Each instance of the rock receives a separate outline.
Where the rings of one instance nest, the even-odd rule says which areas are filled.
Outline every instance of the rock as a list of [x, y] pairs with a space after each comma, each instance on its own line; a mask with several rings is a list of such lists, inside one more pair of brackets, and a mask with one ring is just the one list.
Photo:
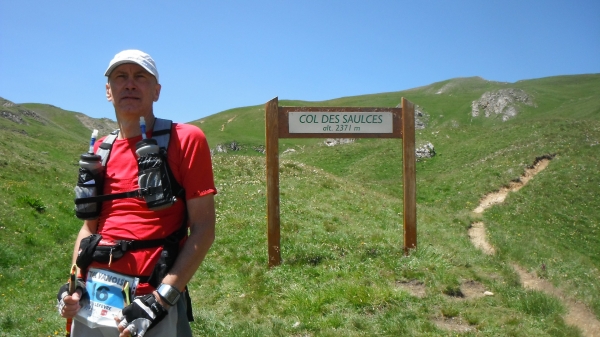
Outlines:
[[226, 146], [222, 144], [217, 144], [215, 148], [212, 150], [210, 151], [213, 153], [227, 153], [227, 146]]
[[229, 149], [233, 151], [237, 151], [241, 150], [241, 146], [240, 145], [237, 141], [233, 140], [229, 145]]
[[[427, 123], [429, 119], [429, 115], [423, 108], [418, 105], [415, 105], [415, 129], [422, 129], [426, 128]], [[397, 104], [396, 108], [401, 108], [401, 104]]]
[[435, 150], [433, 144], [429, 142], [420, 147], [415, 149], [415, 152], [417, 159], [428, 158], [435, 156]]
[[333, 146], [337, 145], [353, 143], [356, 140], [352, 138], [339, 138], [335, 139], [331, 138], [329, 138], [324, 141], [325, 145], [329, 146]]
[[520, 89], [508, 88], [510, 89], [501, 89], [496, 91], [484, 93], [479, 100], [472, 102], [472, 109], [471, 113], [473, 117], [478, 117], [483, 111], [484, 117], [489, 117], [493, 115], [501, 115], [503, 122], [515, 116], [518, 111], [518, 104], [523, 104], [536, 107], [533, 98], [524, 91]]
[[11, 121], [18, 124], [26, 124], [24, 120], [19, 116], [9, 111], [0, 111], [0, 117], [2, 117]]
[[255, 146], [254, 145], [253, 150], [262, 154], [265, 154], [266, 152], [266, 147], [263, 145], [257, 145], [259, 146]]

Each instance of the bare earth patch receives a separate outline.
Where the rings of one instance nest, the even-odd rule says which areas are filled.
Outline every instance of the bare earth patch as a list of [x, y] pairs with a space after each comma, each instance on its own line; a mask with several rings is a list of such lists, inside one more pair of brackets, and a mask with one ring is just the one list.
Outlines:
[[409, 281], [398, 281], [396, 282], [396, 286], [405, 290], [415, 297], [421, 298], [425, 297], [426, 293], [426, 288], [424, 283], [420, 281], [416, 280], [411, 280]]
[[449, 331], [460, 332], [469, 332], [474, 330], [474, 328], [470, 326], [467, 322], [463, 321], [460, 317], [446, 318], [436, 318], [432, 320], [435, 325], [440, 329]]
[[83, 114], [76, 114], [76, 118], [87, 128], [91, 131], [95, 129], [99, 130], [99, 136], [106, 135], [115, 130], [118, 129], [118, 123], [107, 118], [96, 119], [91, 117], [89, 117]]
[[[568, 312], [564, 319], [567, 324], [575, 326], [581, 330], [584, 336], [594, 337], [595, 336], [600, 336], [600, 322], [588, 307], [582, 303], [578, 302], [566, 297], [562, 291], [554, 286], [548, 281], [537, 277], [534, 273], [530, 273], [514, 263], [513, 267], [519, 275], [523, 287], [527, 289], [535, 290], [544, 292], [560, 299], [567, 308]], [[547, 167], [552, 157], [547, 156], [540, 158], [535, 162], [533, 166], [525, 171], [524, 175], [517, 181], [511, 182], [508, 187], [504, 187], [497, 192], [492, 193], [486, 196], [481, 200], [480, 204], [473, 212], [482, 214], [484, 210], [496, 204], [502, 203], [509, 192], [516, 192], [526, 184], [538, 173]], [[492, 255], [496, 252], [486, 239], [484, 222], [476, 222], [471, 225], [468, 232], [469, 237], [474, 246], [478, 248], [488, 255]], [[439, 327], [444, 326], [439, 324], [436, 322]], [[461, 291], [465, 292], [461, 286]], [[448, 329], [454, 331], [461, 331], [457, 330]]]
[[486, 292], [485, 286], [481, 283], [473, 280], [469, 280], [461, 283], [460, 289], [464, 296], [464, 299], [480, 298], [486, 296], [486, 293], [490, 294], [492, 293]]
[[[491, 292], [487, 291], [485, 287], [482, 283], [472, 280], [468, 280], [461, 283], [459, 296], [451, 296], [452, 299], [462, 301], [472, 299], [476, 299], [481, 297], [494, 295]], [[439, 329], [456, 332], [469, 332], [475, 330], [476, 328], [472, 326], [466, 321], [459, 316], [455, 317], [442, 317], [434, 317], [432, 321]]]

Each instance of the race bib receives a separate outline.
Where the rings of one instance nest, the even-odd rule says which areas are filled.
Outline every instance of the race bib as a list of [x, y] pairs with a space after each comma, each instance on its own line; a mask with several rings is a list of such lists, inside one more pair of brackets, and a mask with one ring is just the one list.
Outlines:
[[[86, 289], [90, 298], [90, 303], [79, 311], [75, 319], [85, 324], [92, 329], [101, 326], [116, 327], [114, 316], [121, 316], [121, 310], [128, 304], [127, 301], [135, 292], [139, 279], [134, 277], [124, 275], [105, 270], [95, 268], [91, 268], [88, 272], [86, 283]], [[125, 285], [129, 284], [129, 294], [126, 294]]]

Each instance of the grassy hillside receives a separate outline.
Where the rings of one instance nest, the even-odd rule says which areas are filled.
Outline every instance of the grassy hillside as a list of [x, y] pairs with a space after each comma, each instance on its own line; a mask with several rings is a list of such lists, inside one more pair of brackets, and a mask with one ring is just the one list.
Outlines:
[[87, 149], [86, 141], [91, 133], [80, 124], [74, 114], [52, 106], [37, 104], [19, 106], [1, 106], [3, 116], [13, 116], [15, 122], [5, 117], [0, 119], [0, 199], [2, 203], [0, 210], [0, 306], [5, 309], [0, 310], [0, 336], [43, 336], [52, 335], [62, 327], [54, 316], [56, 284], [65, 283], [65, 269], [72, 253], [73, 240], [81, 224], [75, 217], [72, 209], [73, 185], [77, 178], [77, 157]]
[[[204, 130], [212, 147], [237, 141], [243, 150], [213, 156], [218, 195], [217, 199], [217, 240], [190, 286], [197, 321], [191, 326], [197, 336], [457, 336], [577, 336], [580, 332], [564, 322], [565, 306], [555, 297], [522, 288], [511, 264], [518, 264], [561, 287], [568, 296], [584, 303], [600, 317], [600, 158], [600, 75], [576, 75], [503, 83], [474, 78], [454, 79], [407, 91], [343, 98], [322, 102], [280, 101], [280, 105], [346, 106], [396, 106], [404, 96], [427, 113], [428, 127], [417, 131], [417, 143], [433, 142], [437, 156], [417, 162], [418, 249], [406, 258], [402, 253], [402, 212], [401, 141], [361, 139], [349, 145], [326, 147], [320, 139], [281, 140], [279, 150], [296, 149], [281, 156], [282, 266], [268, 270], [267, 265], [264, 157], [251, 148], [264, 145], [264, 106], [233, 109], [193, 122]], [[80, 224], [71, 211], [77, 156], [86, 149], [89, 132], [71, 113], [46, 105], [25, 105], [20, 108], [35, 111], [41, 118], [23, 117], [27, 125], [0, 118], [0, 283], [0, 319], [0, 336], [47, 336], [64, 333], [64, 323], [53, 310], [55, 292], [68, 272], [72, 243]], [[499, 117], [471, 117], [471, 103], [486, 92], [509, 88], [522, 89], [532, 97], [536, 106], [519, 105], [517, 116], [504, 122]], [[519, 191], [480, 215], [472, 212], [482, 197], [517, 179], [538, 156], [554, 154], [549, 166]], [[488, 256], [472, 246], [466, 232], [474, 221], [485, 221], [489, 241], [496, 247], [496, 255]], [[495, 295], [481, 296], [486, 289]]]

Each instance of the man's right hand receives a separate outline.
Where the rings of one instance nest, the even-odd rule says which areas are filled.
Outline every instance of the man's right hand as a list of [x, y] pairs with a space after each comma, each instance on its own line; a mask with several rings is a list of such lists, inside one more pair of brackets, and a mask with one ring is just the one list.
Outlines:
[[79, 302], [81, 298], [81, 291], [77, 290], [73, 295], [66, 295], [59, 303], [58, 307], [60, 315], [65, 318], [73, 318], [81, 308]]
[[85, 285], [82, 280], [77, 280], [77, 286], [76, 291], [71, 295], [68, 294], [68, 283], [62, 286], [59, 290], [57, 296], [58, 306], [58, 311], [61, 316], [65, 318], [73, 318], [82, 307], [80, 303], [81, 299], [87, 299], [87, 292], [85, 289]]

